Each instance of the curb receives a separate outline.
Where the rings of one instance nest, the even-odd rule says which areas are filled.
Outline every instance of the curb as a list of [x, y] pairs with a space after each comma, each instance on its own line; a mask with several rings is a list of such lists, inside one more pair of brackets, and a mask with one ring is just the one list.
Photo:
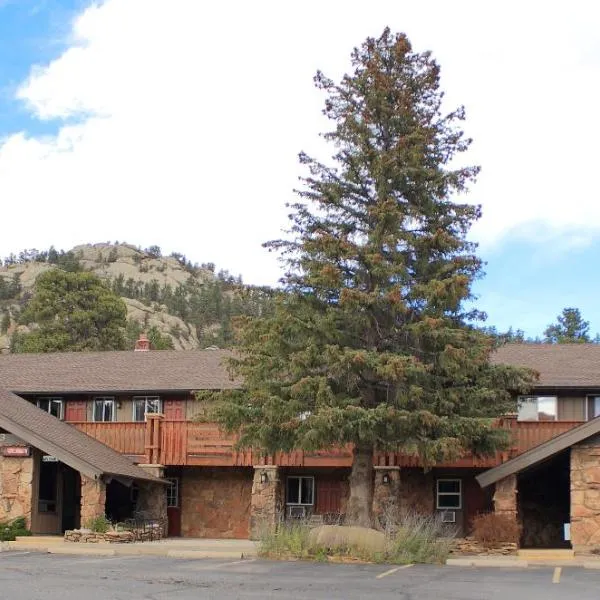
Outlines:
[[447, 566], [470, 567], [498, 567], [521, 568], [526, 568], [529, 566], [529, 562], [520, 559], [504, 558], [485, 559], [475, 557], [471, 558], [453, 558], [447, 559], [446, 564]]

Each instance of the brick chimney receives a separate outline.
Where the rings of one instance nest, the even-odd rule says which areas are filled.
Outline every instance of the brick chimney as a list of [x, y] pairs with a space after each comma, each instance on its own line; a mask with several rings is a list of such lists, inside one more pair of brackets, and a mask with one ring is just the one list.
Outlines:
[[150, 342], [145, 333], [141, 333], [138, 339], [135, 344], [134, 351], [139, 352], [146, 352], [150, 351]]

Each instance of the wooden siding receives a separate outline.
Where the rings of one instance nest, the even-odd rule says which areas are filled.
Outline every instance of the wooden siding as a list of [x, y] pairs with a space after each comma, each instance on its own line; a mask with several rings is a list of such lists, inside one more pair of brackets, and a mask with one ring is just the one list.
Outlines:
[[[217, 425], [208, 423], [164, 420], [161, 416], [153, 416], [144, 423], [121, 422], [107, 423], [73, 423], [77, 428], [124, 454], [140, 457], [140, 461], [171, 466], [235, 466], [278, 465], [284, 467], [350, 467], [352, 463], [352, 447], [334, 448], [311, 453], [302, 451], [268, 455], [252, 450], [235, 451], [235, 438], [221, 433]], [[467, 456], [440, 466], [460, 468], [489, 468], [500, 464], [515, 456], [579, 425], [581, 421], [518, 422], [515, 418], [499, 419], [498, 426], [511, 431], [513, 440], [509, 449], [489, 457], [479, 457]], [[419, 467], [420, 463], [418, 457], [394, 452], [377, 452], [374, 458], [374, 464], [383, 466]]]

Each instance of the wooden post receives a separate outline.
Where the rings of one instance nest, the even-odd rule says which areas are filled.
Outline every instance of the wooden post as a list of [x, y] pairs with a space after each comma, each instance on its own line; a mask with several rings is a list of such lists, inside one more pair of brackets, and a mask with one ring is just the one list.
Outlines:
[[161, 425], [164, 415], [155, 413], [146, 415], [145, 455], [146, 464], [161, 464], [160, 460], [161, 456]]

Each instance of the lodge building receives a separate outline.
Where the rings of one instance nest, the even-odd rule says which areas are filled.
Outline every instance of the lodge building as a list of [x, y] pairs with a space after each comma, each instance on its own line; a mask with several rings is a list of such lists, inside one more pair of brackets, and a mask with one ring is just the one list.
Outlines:
[[[226, 368], [227, 351], [215, 349], [196, 351], [149, 351], [143, 338], [135, 352], [0, 355], [0, 521], [23, 516], [34, 534], [57, 534], [84, 525], [100, 514], [119, 522], [140, 511], [164, 517], [170, 536], [225, 538], [252, 538], [259, 523], [306, 516], [319, 522], [339, 519], [345, 513], [352, 456], [350, 447], [310, 452], [299, 451], [266, 455], [250, 450], [236, 451], [233, 439], [222, 434], [215, 424], [201, 420], [208, 407], [196, 398], [196, 391], [235, 388], [240, 382], [231, 379]], [[531, 367], [540, 374], [531, 395], [520, 399], [518, 413], [499, 418], [496, 425], [510, 431], [512, 443], [508, 450], [485, 458], [466, 456], [425, 471], [416, 456], [399, 453], [375, 453], [373, 516], [378, 517], [392, 504], [404, 510], [438, 514], [466, 534], [474, 515], [495, 509], [523, 522], [522, 547], [572, 547], [600, 545], [600, 418], [600, 346], [591, 344], [553, 345], [518, 344], [501, 347], [493, 357], [494, 362]]]

